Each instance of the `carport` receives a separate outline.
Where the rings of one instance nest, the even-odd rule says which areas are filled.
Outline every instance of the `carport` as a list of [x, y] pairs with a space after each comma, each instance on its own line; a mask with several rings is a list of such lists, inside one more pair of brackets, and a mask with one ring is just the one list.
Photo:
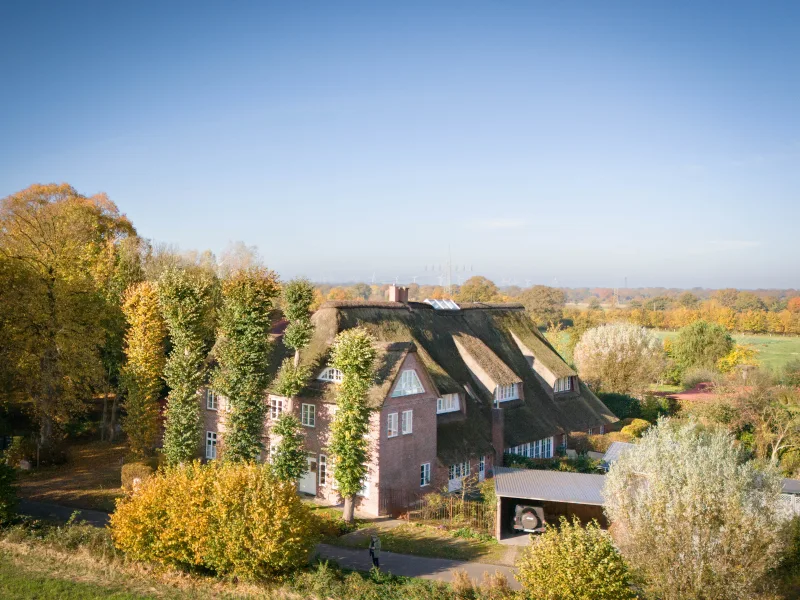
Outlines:
[[588, 522], [595, 518], [603, 528], [607, 526], [603, 508], [602, 490], [605, 476], [598, 474], [587, 474], [553, 471], [496, 467], [494, 471], [494, 476], [497, 504], [496, 539], [501, 540], [525, 537], [530, 534], [521, 534], [512, 530], [511, 523], [514, 505], [542, 506], [546, 523], [555, 524], [562, 515], [571, 520], [574, 515], [584, 522]]

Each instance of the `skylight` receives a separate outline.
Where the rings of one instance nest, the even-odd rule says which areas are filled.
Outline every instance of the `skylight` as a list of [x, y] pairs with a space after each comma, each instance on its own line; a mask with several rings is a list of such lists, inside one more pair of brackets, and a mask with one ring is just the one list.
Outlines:
[[425, 299], [424, 302], [430, 304], [434, 309], [441, 310], [460, 310], [460, 308], [454, 301], [447, 299], [438, 300], [436, 299]]

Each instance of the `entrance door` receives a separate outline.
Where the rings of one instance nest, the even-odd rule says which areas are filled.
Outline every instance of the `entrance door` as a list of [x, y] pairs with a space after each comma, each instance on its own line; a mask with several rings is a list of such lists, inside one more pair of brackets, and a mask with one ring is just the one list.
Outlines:
[[307, 457], [308, 471], [300, 478], [298, 488], [301, 493], [316, 495], [317, 461], [315, 456], [311, 455]]

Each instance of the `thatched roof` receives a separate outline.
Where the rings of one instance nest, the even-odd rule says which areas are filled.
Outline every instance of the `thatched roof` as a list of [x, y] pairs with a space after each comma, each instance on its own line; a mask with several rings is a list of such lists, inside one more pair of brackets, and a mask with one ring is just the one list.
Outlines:
[[[466, 403], [467, 419], [440, 421], [437, 433], [439, 458], [446, 463], [491, 452], [491, 391], [477, 386], [458, 348], [457, 343], [500, 385], [523, 382], [524, 400], [505, 405], [505, 444], [510, 446], [613, 422], [617, 419], [585, 386], [569, 397], [555, 400], [549, 395], [513, 339], [512, 332], [556, 375], [574, 374], [547, 342], [519, 304], [464, 304], [459, 311], [439, 311], [425, 303], [365, 302], [326, 302], [314, 315], [315, 333], [309, 347], [301, 353], [301, 361], [317, 373], [326, 365], [331, 344], [339, 331], [362, 325], [380, 342], [380, 365], [370, 397], [372, 406], [378, 407], [385, 397], [407, 352], [416, 352], [440, 394], [459, 392]], [[315, 396], [327, 401], [335, 401], [332, 386], [313, 380], [302, 394]], [[469, 384], [476, 397], [466, 393], [465, 386]]]

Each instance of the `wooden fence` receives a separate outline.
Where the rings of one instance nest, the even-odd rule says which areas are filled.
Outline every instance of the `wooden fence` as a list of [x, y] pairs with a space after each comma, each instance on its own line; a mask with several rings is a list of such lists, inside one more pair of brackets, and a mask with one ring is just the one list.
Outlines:
[[420, 498], [416, 504], [408, 509], [408, 519], [412, 522], [424, 522], [444, 525], [450, 527], [466, 527], [485, 534], [494, 535], [495, 531], [496, 507], [482, 502], [463, 500], [459, 497], [432, 493]]

